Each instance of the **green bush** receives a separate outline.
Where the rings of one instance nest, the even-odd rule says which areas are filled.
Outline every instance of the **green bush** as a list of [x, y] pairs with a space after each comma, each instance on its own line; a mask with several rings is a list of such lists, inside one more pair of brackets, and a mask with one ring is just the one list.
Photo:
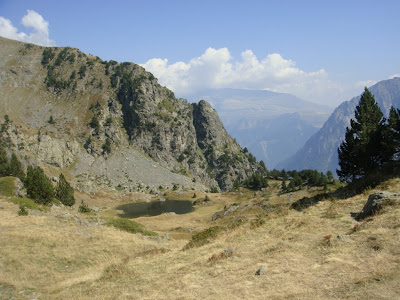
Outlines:
[[214, 186], [214, 187], [211, 188], [211, 193], [218, 193], [219, 192], [218, 188]]
[[94, 115], [91, 120], [89, 124], [91, 128], [95, 129], [94, 130], [94, 134], [99, 134], [100, 126], [98, 119], [96, 115]]
[[82, 200], [81, 203], [78, 209], [78, 212], [83, 213], [88, 213], [92, 211]]
[[106, 140], [102, 147], [103, 151], [103, 153], [107, 153], [107, 154], [111, 153], [111, 140], [108, 138], [106, 138]]
[[86, 74], [84, 73], [86, 73], [86, 69], [87, 69], [85, 65], [81, 65], [81, 66], [78, 72], [79, 76], [80, 79], [84, 78]]
[[25, 205], [21, 204], [20, 203], [19, 208], [18, 215], [20, 216], [24, 216], [28, 215], [28, 211], [26, 209]]
[[60, 51], [58, 55], [54, 64], [56, 65], [54, 66], [58, 66], [61, 65], [61, 64], [65, 59], [66, 58], [68, 53], [68, 50], [69, 49], [65, 48], [64, 49]]
[[110, 115], [106, 120], [105, 124], [106, 126], [110, 126], [112, 123], [112, 118]]
[[41, 60], [42, 65], [45, 65], [49, 63], [49, 61], [53, 59], [55, 55], [52, 49], [53, 48], [45, 48], [42, 54], [42, 62]]
[[260, 189], [265, 188], [268, 186], [268, 182], [267, 177], [260, 173], [256, 173], [258, 174], [254, 174], [246, 179], [243, 183], [244, 186], [249, 189], [254, 190], [262, 190]]

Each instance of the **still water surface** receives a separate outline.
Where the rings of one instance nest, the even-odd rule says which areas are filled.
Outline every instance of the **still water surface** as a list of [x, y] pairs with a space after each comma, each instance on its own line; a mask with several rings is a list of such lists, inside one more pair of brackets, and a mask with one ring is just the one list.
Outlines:
[[133, 203], [121, 205], [117, 207], [118, 210], [122, 210], [124, 213], [119, 215], [120, 217], [129, 218], [135, 218], [145, 216], [154, 216], [169, 212], [173, 212], [177, 214], [185, 214], [194, 210], [193, 206], [192, 201], [186, 200], [185, 201], [179, 200], [166, 200], [164, 201], [156, 201], [140, 203]]

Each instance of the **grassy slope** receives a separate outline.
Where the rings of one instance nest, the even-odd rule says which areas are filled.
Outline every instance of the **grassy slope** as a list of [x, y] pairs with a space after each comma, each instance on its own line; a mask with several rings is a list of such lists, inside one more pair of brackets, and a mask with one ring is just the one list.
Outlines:
[[[400, 293], [400, 210], [398, 206], [385, 208], [384, 212], [364, 222], [358, 223], [349, 216], [350, 212], [360, 211], [372, 190], [361, 195], [335, 202], [323, 201], [302, 212], [284, 209], [264, 215], [265, 223], [258, 227], [252, 227], [249, 222], [220, 234], [208, 244], [182, 251], [188, 240], [190, 233], [170, 240], [159, 237], [149, 237], [138, 234], [133, 234], [87, 221], [88, 227], [74, 219], [60, 217], [63, 211], [22, 217], [17, 215], [18, 207], [2, 198], [0, 202], [3, 207], [0, 211], [0, 291], [0, 295], [18, 295], [21, 299], [38, 296], [44, 299], [254, 299], [396, 299]], [[213, 205], [198, 208], [189, 215], [164, 215], [156, 217], [136, 219], [148, 229], [178, 236], [177, 232], [192, 229], [198, 232], [206, 228], [228, 222], [227, 217], [213, 222], [210, 217], [216, 210], [235, 202], [256, 202], [260, 200], [250, 195], [212, 194]], [[252, 209], [234, 214], [238, 218], [252, 220], [261, 212]], [[400, 178], [384, 184], [384, 190], [398, 191], [400, 187]], [[219, 256], [222, 250], [236, 248], [234, 255], [229, 257]], [[262, 264], [266, 270], [266, 275], [256, 276], [255, 272]], [[270, 202], [278, 202], [278, 198], [272, 194]], [[208, 261], [213, 256], [221, 258]]]
[[8, 177], [1, 177], [0, 180], [0, 195], [7, 196], [11, 197], [12, 195], [13, 197], [14, 193], [15, 178], [10, 176], [6, 176]]

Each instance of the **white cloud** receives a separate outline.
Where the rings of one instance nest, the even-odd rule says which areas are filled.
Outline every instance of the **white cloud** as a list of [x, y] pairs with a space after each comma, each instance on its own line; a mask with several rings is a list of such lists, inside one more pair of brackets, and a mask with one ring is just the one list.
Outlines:
[[390, 76], [389, 75], [388, 79], [392, 79], [398, 77], [400, 78], [400, 74], [394, 74]]
[[379, 81], [375, 80], [365, 80], [363, 81], [357, 81], [354, 85], [355, 88], [360, 90], [361, 92], [360, 91], [361, 94], [364, 89], [364, 87], [369, 87], [377, 83]]
[[23, 17], [21, 21], [24, 26], [28, 28], [32, 28], [34, 30], [29, 34], [22, 32], [18, 32], [18, 29], [14, 26], [10, 20], [0, 16], [0, 36], [25, 42], [27, 42], [45, 46], [54, 46], [56, 42], [49, 38], [49, 24], [41, 15], [36, 12], [32, 10], [27, 10], [27, 14]]
[[292, 60], [283, 58], [280, 54], [276, 53], [269, 54], [260, 61], [250, 49], [242, 52], [240, 61], [234, 59], [227, 48], [216, 49], [208, 48], [201, 56], [193, 58], [188, 62], [178, 62], [169, 64], [167, 59], [154, 58], [149, 60], [142, 66], [155, 75], [161, 83], [174, 91], [178, 95], [187, 95], [202, 89], [211, 88], [228, 88], [261, 89], [294, 94], [305, 99], [321, 103], [330, 103], [335, 101], [334, 97], [338, 94], [338, 85], [330, 81], [327, 73], [324, 69], [308, 72], [300, 70]]

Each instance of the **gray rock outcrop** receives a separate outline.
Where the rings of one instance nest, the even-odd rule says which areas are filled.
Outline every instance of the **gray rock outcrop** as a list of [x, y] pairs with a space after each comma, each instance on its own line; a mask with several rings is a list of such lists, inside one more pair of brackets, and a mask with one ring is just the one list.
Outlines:
[[392, 205], [395, 203], [400, 203], [400, 193], [393, 193], [385, 191], [378, 191], [380, 192], [375, 192], [369, 195], [368, 199], [361, 212], [356, 215], [356, 219], [360, 220], [370, 216], [374, 215], [386, 205]]
[[18, 178], [16, 178], [15, 181], [15, 189], [14, 193], [15, 197], [26, 197], [26, 193], [24, 189], [24, 185], [20, 179]]

